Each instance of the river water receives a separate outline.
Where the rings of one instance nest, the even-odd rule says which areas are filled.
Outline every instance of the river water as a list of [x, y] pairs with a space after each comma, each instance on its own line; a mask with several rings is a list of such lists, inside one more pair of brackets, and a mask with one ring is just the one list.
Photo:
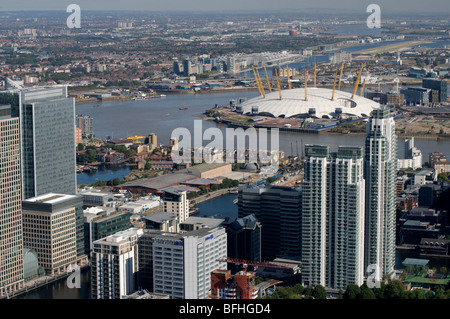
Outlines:
[[[233, 99], [245, 98], [249, 99], [258, 96], [257, 92], [247, 91], [240, 92], [201, 94], [182, 94], [170, 95], [161, 99], [157, 98], [140, 101], [129, 101], [121, 102], [111, 101], [100, 103], [95, 103], [76, 106], [76, 113], [91, 116], [94, 120], [94, 131], [97, 138], [123, 138], [130, 135], [139, 135], [146, 136], [152, 133], [156, 133], [159, 144], [168, 144], [174, 128], [185, 128], [192, 132], [194, 131], [194, 121], [201, 121], [202, 132], [211, 127], [219, 127], [226, 137], [226, 125], [204, 120], [197, 116], [216, 104], [221, 105], [226, 105]], [[337, 150], [338, 146], [343, 145], [364, 146], [365, 134], [355, 135], [303, 134], [279, 131], [279, 149], [285, 152], [285, 156], [300, 155], [305, 144], [316, 144], [329, 145], [332, 151]], [[121, 178], [129, 172], [129, 167], [117, 167], [113, 170], [99, 168], [99, 172], [92, 174], [83, 173], [78, 175], [78, 184], [89, 184], [99, 180], [108, 180], [116, 177]], [[441, 151], [450, 159], [450, 140], [441, 140], [423, 139], [415, 138], [415, 144], [423, 153], [423, 162], [428, 162], [428, 154], [435, 151]], [[399, 152], [398, 156], [402, 158], [404, 154], [404, 140], [400, 139], [398, 147]], [[204, 140], [203, 145], [207, 145], [209, 141]], [[188, 110], [178, 110], [185, 106]]]

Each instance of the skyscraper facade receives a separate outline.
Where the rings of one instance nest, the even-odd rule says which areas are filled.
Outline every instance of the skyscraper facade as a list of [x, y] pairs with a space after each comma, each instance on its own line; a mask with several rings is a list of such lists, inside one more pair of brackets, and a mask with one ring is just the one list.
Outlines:
[[299, 187], [277, 186], [264, 186], [240, 185], [238, 193], [238, 217], [243, 218], [253, 214], [261, 224], [261, 260], [273, 259], [277, 257], [282, 257], [294, 259], [301, 259], [301, 251], [302, 229], [301, 225], [302, 203], [302, 192]]
[[337, 153], [330, 153], [329, 146], [313, 145], [306, 145], [305, 150], [306, 157], [305, 168], [305, 177], [303, 185], [302, 234], [302, 277], [305, 285], [320, 285], [335, 289], [345, 289], [350, 284], [362, 285], [364, 278], [363, 260], [364, 238], [364, 191], [365, 185], [363, 177], [363, 149], [358, 147], [339, 147]]
[[398, 162], [397, 155], [397, 137], [395, 133], [395, 124], [391, 108], [386, 107], [378, 110], [374, 110], [372, 116], [366, 126], [365, 159], [364, 167], [366, 187], [366, 198], [365, 203], [366, 207], [365, 226], [365, 270], [370, 265], [374, 265], [378, 271], [375, 279], [379, 280], [385, 275], [393, 273], [395, 264], [395, 246], [396, 206], [396, 175]]
[[0, 103], [10, 104], [12, 116], [19, 117], [21, 129], [20, 133], [21, 145], [22, 179], [22, 193], [23, 199], [29, 198], [53, 192], [72, 195], [76, 194], [76, 167], [75, 144], [75, 100], [67, 97], [67, 87], [48, 87], [50, 88], [27, 89], [18, 89], [2, 92], [0, 96]]
[[23, 215], [24, 247], [36, 251], [39, 263], [45, 270], [47, 274], [51, 275], [65, 273], [70, 265], [77, 263], [77, 256], [84, 253], [84, 237], [82, 242], [78, 242], [79, 238], [77, 231], [77, 207], [81, 207], [82, 200], [80, 196], [49, 193], [22, 201]]
[[11, 116], [11, 107], [8, 105], [0, 105], [0, 297], [24, 287], [23, 247], [22, 214], [21, 205], [20, 145], [19, 138], [20, 134], [19, 127], [19, 118]]

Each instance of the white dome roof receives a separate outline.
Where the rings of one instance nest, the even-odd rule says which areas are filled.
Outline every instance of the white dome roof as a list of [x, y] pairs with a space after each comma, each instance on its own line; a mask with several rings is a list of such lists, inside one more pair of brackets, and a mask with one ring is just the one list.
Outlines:
[[347, 92], [335, 90], [334, 101], [331, 100], [332, 94], [332, 89], [324, 88], [307, 88], [307, 101], [305, 101], [305, 88], [296, 88], [296, 89], [281, 90], [282, 99], [280, 100], [278, 91], [272, 89], [272, 93], [266, 93], [266, 97], [258, 96], [242, 103], [241, 105], [243, 113], [252, 113], [253, 108], [257, 107], [258, 113], [268, 113], [276, 117], [283, 116], [287, 118], [298, 115], [308, 114], [320, 118], [326, 116], [330, 118], [336, 114], [336, 111], [346, 114], [362, 117], [369, 117], [374, 109], [380, 109], [379, 103], [363, 97], [359, 97], [359, 89], [356, 95], [351, 99], [352, 92]]

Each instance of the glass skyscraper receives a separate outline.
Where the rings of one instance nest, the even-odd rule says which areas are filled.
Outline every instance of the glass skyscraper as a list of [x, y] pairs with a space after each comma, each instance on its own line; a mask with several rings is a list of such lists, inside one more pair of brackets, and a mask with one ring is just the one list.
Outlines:
[[13, 116], [19, 117], [21, 128], [22, 186], [22, 197], [26, 199], [52, 192], [71, 195], [76, 194], [76, 166], [75, 143], [75, 100], [67, 97], [67, 87], [63, 86], [22, 89], [18, 89], [2, 92], [0, 96], [0, 104], [10, 104]]
[[383, 276], [393, 272], [395, 264], [395, 238], [396, 216], [396, 175], [398, 162], [397, 155], [397, 138], [395, 134], [395, 124], [393, 116], [393, 111], [388, 107], [374, 111], [366, 127], [365, 157], [366, 205], [365, 228], [365, 270], [370, 265], [376, 266], [379, 271], [375, 280], [380, 280]]

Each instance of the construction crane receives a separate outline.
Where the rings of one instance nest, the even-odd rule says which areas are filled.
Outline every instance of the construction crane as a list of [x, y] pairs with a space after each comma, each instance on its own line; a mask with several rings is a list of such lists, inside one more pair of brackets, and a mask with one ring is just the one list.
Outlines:
[[140, 139], [145, 138], [145, 136], [140, 136], [134, 135], [136, 136], [129, 136], [125, 139], [130, 140], [134, 141], [133, 142], [133, 144], [141, 144]]

